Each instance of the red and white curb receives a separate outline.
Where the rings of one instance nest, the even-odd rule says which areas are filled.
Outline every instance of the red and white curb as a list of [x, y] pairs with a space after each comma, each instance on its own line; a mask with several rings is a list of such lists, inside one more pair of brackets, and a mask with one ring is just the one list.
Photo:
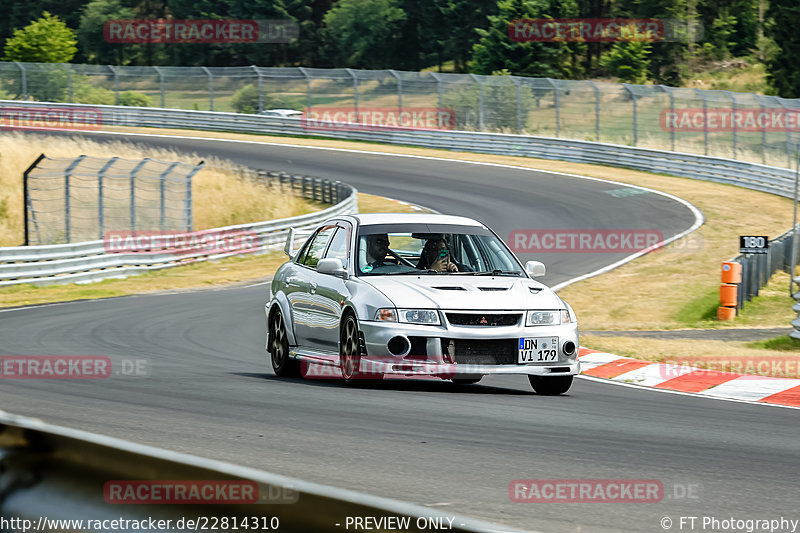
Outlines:
[[582, 375], [662, 390], [694, 394], [707, 397], [796, 407], [800, 407], [800, 380], [789, 378], [778, 378], [701, 369], [687, 366], [654, 362], [630, 358], [593, 350], [581, 347], [579, 351]]

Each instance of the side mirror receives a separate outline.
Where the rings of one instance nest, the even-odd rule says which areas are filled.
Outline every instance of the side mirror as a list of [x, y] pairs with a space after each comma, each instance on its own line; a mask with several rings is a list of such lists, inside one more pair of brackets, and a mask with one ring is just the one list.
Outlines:
[[290, 227], [288, 231], [287, 237], [284, 249], [284, 253], [291, 259], [294, 254], [293, 246], [294, 238], [294, 228]]
[[546, 274], [546, 270], [545, 266], [542, 262], [536, 261], [527, 261], [525, 265], [525, 270], [529, 277], [533, 278], [543, 276]]
[[348, 274], [342, 263], [341, 259], [337, 258], [326, 258], [320, 260], [317, 265], [317, 271], [323, 274], [328, 274], [339, 277], [343, 279], [348, 279]]

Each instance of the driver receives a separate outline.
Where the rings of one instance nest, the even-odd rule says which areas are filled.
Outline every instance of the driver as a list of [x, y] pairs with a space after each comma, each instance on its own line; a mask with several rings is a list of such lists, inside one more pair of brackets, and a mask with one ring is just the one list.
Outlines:
[[433, 270], [440, 272], [458, 272], [459, 270], [456, 264], [450, 261], [450, 255], [445, 240], [441, 238], [433, 238], [426, 241], [416, 268], [422, 269]]
[[382, 234], [366, 235], [367, 245], [367, 250], [366, 259], [367, 263], [374, 268], [384, 265], [389, 248], [390, 240], [389, 242], [388, 234]]

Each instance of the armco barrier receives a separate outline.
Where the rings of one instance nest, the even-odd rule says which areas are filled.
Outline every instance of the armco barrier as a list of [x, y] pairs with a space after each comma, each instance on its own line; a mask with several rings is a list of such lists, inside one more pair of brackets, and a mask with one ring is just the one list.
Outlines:
[[[382, 126], [380, 130], [366, 130], [362, 127], [338, 128], [334, 131], [307, 130], [300, 119], [229, 113], [153, 108], [134, 108], [118, 106], [85, 106], [103, 112], [103, 126], [124, 126], [236, 132], [257, 134], [304, 135], [427, 147], [456, 151], [463, 151], [539, 158], [622, 167], [730, 184], [788, 197], [792, 197], [794, 172], [790, 169], [722, 158], [596, 142], [509, 134], [438, 130], [415, 130]], [[82, 107], [80, 104], [64, 104], [25, 102], [25, 107], [49, 109]], [[0, 101], [0, 114], [4, 107], [20, 106], [18, 101]]]
[[345, 183], [308, 176], [296, 176], [284, 173], [260, 170], [240, 169], [242, 173], [251, 179], [262, 181], [274, 180], [290, 188], [303, 197], [335, 205], [318, 212], [278, 220], [230, 226], [210, 230], [218, 233], [227, 232], [246, 232], [257, 234], [257, 245], [245, 251], [216, 253], [212, 250], [192, 253], [107, 253], [103, 240], [57, 245], [10, 247], [0, 248], [0, 286], [28, 283], [37, 285], [96, 281], [104, 279], [124, 277], [129, 275], [186, 264], [190, 262], [217, 259], [243, 253], [258, 253], [280, 248], [285, 243], [289, 228], [308, 229], [334, 216], [358, 212], [356, 189]]
[[[19, 417], [0, 411], [0, 516], [11, 527], [2, 527], [7, 531], [129, 531], [154, 530], [153, 526], [137, 527], [119, 522], [113, 528], [111, 520], [163, 520], [166, 527], [156, 527], [159, 531], [250, 530], [293, 532], [344, 532], [347, 517], [407, 517], [409, 526], [402, 531], [431, 531], [423, 524], [440, 523], [455, 532], [494, 532], [515, 530], [397, 501], [311, 483], [219, 461], [201, 458], [81, 431], [48, 425], [34, 419]], [[134, 504], [120, 503], [120, 491], [112, 492], [107, 487], [147, 482], [175, 483], [186, 480], [201, 480], [211, 487], [250, 487], [254, 498], [237, 498], [235, 491], [202, 492], [203, 502], [167, 504], [154, 498]], [[206, 517], [206, 527], [185, 527], [186, 521]], [[54, 520], [83, 520], [83, 526], [55, 524]], [[90, 521], [106, 521], [106, 527], [92, 527]], [[184, 527], [175, 527], [182, 518]], [[30, 527], [22, 529], [23, 519]]]

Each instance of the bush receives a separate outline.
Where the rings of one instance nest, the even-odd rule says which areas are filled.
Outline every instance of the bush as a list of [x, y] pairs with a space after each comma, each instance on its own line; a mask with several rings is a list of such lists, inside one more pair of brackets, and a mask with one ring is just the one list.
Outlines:
[[257, 87], [252, 84], [248, 84], [236, 91], [232, 98], [232, 105], [236, 113], [245, 113], [252, 114], [257, 112], [259, 108], [259, 92]]
[[152, 104], [151, 99], [148, 95], [141, 93], [131, 91], [127, 91], [119, 94], [119, 105], [123, 106], [144, 107], [151, 107]]
[[104, 105], [115, 105], [115, 96], [113, 91], [100, 87], [96, 87], [82, 83], [75, 86], [73, 92], [73, 103]]

